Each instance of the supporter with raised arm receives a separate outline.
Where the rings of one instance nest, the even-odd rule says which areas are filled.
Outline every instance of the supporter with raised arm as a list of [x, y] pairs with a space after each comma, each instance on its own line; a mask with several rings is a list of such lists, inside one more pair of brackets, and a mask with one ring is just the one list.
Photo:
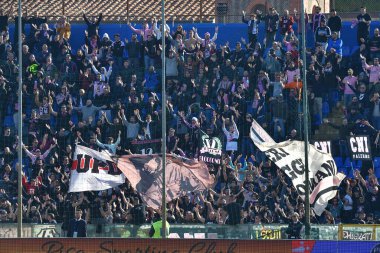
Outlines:
[[60, 17], [55, 25], [56, 32], [62, 37], [66, 40], [69, 40], [71, 36], [71, 24], [69, 23], [69, 19], [70, 18], [64, 16]]
[[375, 91], [379, 92], [380, 90], [380, 69], [379, 58], [374, 58], [373, 61], [373, 65], [371, 65], [367, 64], [366, 59], [367, 58], [362, 57], [361, 59], [362, 63], [362, 67], [369, 72], [369, 89], [372, 93], [372, 87]]
[[205, 33], [204, 38], [201, 38], [198, 34], [197, 30], [194, 26], [193, 28], [193, 32], [194, 30], [196, 40], [201, 44], [201, 50], [204, 51], [204, 58], [208, 58], [212, 55], [210, 53], [211, 49], [211, 45], [214, 44], [217, 39], [219, 29], [217, 25], [215, 28], [215, 32], [212, 38], [210, 37], [210, 33], [208, 32]]
[[122, 131], [119, 131], [117, 141], [116, 139], [115, 143], [113, 137], [107, 137], [107, 144], [104, 144], [101, 142], [96, 138], [96, 144], [101, 148], [107, 150], [112, 154], [116, 154], [116, 151], [120, 143], [121, 139], [120, 140], [121, 132]]
[[226, 128], [226, 124], [225, 122], [226, 120], [223, 116], [222, 119], [223, 124], [222, 129], [227, 139], [226, 146], [226, 151], [231, 153], [232, 154], [239, 149], [238, 148], [237, 142], [239, 137], [239, 131], [234, 120], [234, 116], [232, 115], [230, 119], [230, 124], [228, 132]]
[[287, 35], [294, 35], [293, 25], [295, 22], [294, 17], [289, 14], [289, 10], [285, 9], [284, 12], [283, 16], [280, 17], [280, 21], [279, 26], [281, 30], [281, 34], [286, 40]]
[[25, 152], [30, 159], [31, 159], [33, 165], [37, 160], [38, 159], [45, 160], [48, 156], [52, 149], [56, 147], [57, 145], [56, 140], [53, 145], [52, 145], [42, 154], [41, 155], [41, 150], [39, 149], [36, 150], [35, 154], [34, 154], [28, 150], [24, 144], [22, 144], [22, 147]]
[[149, 23], [146, 21], [144, 21], [142, 28], [143, 29], [137, 29], [132, 26], [130, 22], [127, 23], [127, 24], [133, 32], [141, 36], [142, 36], [144, 42], [148, 40], [148, 36], [154, 36], [154, 31], [152, 27], [149, 27]]
[[98, 32], [100, 23], [102, 20], [102, 13], [100, 13], [98, 19], [97, 17], [97, 21], [95, 17], [93, 17], [89, 19], [88, 18], [86, 14], [85, 10], [82, 9], [83, 17], [84, 20], [87, 25], [87, 30], [88, 34], [87, 34], [89, 38], [93, 37], [94, 36], [98, 36]]
[[252, 47], [256, 44], [259, 32], [259, 26], [261, 18], [261, 14], [258, 10], [255, 15], [255, 13], [251, 13], [250, 18], [248, 21], [246, 18], [246, 13], [243, 9], [242, 14], [242, 22], [247, 24], [248, 26], [248, 38], [250, 46]]

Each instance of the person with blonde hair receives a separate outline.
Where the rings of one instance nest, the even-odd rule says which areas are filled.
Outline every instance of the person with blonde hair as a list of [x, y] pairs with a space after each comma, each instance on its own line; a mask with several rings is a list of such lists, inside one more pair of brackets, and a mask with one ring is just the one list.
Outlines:
[[63, 16], [59, 18], [57, 23], [56, 23], [55, 27], [57, 34], [58, 34], [66, 40], [69, 40], [71, 35], [71, 25], [69, 22], [69, 21], [68, 17]]

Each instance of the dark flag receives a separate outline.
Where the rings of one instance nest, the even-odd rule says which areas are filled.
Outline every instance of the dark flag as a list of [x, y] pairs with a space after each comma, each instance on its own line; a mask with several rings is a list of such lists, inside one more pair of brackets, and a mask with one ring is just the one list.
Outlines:
[[149, 155], [154, 154], [161, 153], [161, 143], [162, 143], [161, 139], [153, 139], [149, 140], [135, 140], [131, 142], [132, 146], [131, 148], [131, 152], [134, 154], [140, 154], [145, 155], [145, 154]]
[[[162, 158], [158, 155], [131, 155], [127, 156], [121, 156], [116, 160], [117, 166], [124, 174], [131, 184], [141, 196], [144, 202], [149, 206], [153, 208], [160, 208], [162, 201], [162, 165], [161, 167]], [[168, 202], [181, 196], [183, 192], [191, 191], [191, 192], [204, 190], [210, 187], [214, 182], [214, 178], [209, 174], [208, 169], [205, 163], [192, 160], [172, 155], [167, 155], [166, 170], [166, 201]]]
[[220, 138], [218, 137], [211, 137], [202, 131], [201, 133], [199, 145], [199, 160], [207, 163], [216, 164], [221, 164], [222, 148], [222, 143]]
[[352, 161], [353, 160], [370, 160], [372, 159], [371, 150], [371, 146], [369, 136], [359, 135], [354, 135], [356, 136], [351, 136], [347, 137], [347, 140], [350, 151]]

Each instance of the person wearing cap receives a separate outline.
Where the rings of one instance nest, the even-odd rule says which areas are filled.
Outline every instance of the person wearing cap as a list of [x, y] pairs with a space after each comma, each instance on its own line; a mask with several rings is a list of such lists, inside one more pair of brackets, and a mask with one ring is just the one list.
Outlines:
[[331, 30], [327, 25], [326, 27], [326, 22], [325, 20], [321, 20], [319, 27], [316, 28], [315, 33], [315, 46], [321, 46], [324, 51], [326, 51], [327, 47], [327, 43], [329, 38], [331, 35]]
[[107, 49], [112, 46], [113, 43], [112, 40], [111, 41], [108, 33], [104, 33], [102, 37], [101, 44], [100, 43], [101, 47], [102, 47]]
[[294, 212], [291, 216], [291, 221], [288, 226], [288, 227], [285, 232], [288, 236], [288, 239], [301, 239], [302, 237], [302, 232], [304, 228], [303, 224], [299, 221], [299, 214], [296, 212]]
[[342, 27], [342, 22], [341, 17], [337, 15], [337, 11], [335, 9], [331, 9], [330, 12], [330, 16], [327, 22], [327, 26], [330, 27], [332, 33], [335, 32], [337, 33], [339, 39]]
[[315, 11], [312, 17], [311, 23], [313, 32], [315, 33], [318, 27], [320, 27], [322, 21], [325, 21], [326, 23], [326, 18], [324, 14], [322, 13], [321, 12], [321, 7], [319, 6], [314, 6], [313, 9]]
[[192, 117], [191, 122], [190, 124], [186, 119], [185, 115], [183, 111], [179, 111], [178, 114], [183, 124], [190, 130], [189, 135], [190, 135], [191, 151], [194, 156], [195, 156], [198, 154], [200, 134], [200, 123], [197, 117]]

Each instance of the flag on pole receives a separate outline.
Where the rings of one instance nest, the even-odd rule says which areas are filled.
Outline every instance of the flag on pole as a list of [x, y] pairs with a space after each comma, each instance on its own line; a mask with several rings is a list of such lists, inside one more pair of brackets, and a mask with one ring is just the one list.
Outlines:
[[108, 151], [99, 152], [89, 148], [77, 144], [74, 156], [74, 160], [72, 164], [71, 174], [70, 177], [69, 192], [97, 191], [109, 189], [117, 186], [125, 182], [125, 177], [117, 167], [116, 163], [113, 162], [111, 155]]
[[[265, 153], [267, 157], [289, 176], [293, 184], [301, 198], [305, 199], [306, 186], [305, 181], [305, 150], [304, 148], [305, 142], [301, 141], [287, 141], [279, 143], [270, 142], [266, 142], [263, 140], [268, 140], [267, 134], [264, 130], [260, 131], [251, 131], [251, 137], [256, 146]], [[345, 177], [345, 175], [341, 173], [337, 173], [337, 168], [331, 155], [316, 149], [314, 145], [309, 144], [309, 179], [308, 177], [311, 196], [310, 197], [310, 204], [316, 214], [321, 215], [326, 207], [329, 200], [334, 197], [341, 182]], [[257, 130], [257, 123], [254, 122], [251, 129]]]
[[[162, 203], [162, 157], [158, 155], [129, 155], [127, 156], [122, 156], [117, 159], [117, 165], [127, 178], [131, 184], [141, 196], [144, 203], [153, 208], [159, 208]], [[167, 155], [166, 168], [166, 201], [168, 202], [181, 196], [183, 193], [200, 191], [210, 188], [214, 182], [214, 178], [209, 174], [207, 166], [204, 162], [191, 160], [173, 155]]]

